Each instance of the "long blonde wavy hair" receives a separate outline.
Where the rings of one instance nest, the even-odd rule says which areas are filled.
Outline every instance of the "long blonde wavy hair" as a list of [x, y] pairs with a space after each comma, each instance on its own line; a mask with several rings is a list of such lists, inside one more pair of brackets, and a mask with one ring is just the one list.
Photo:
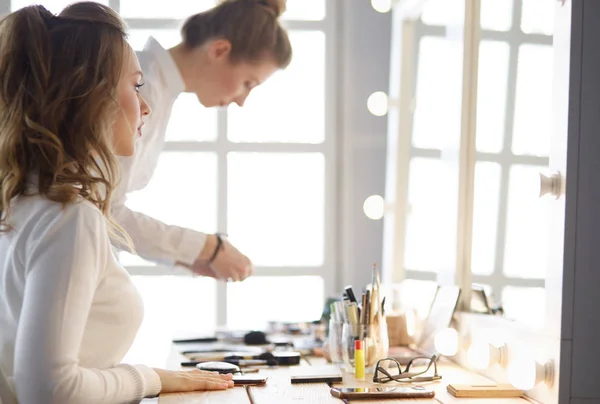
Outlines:
[[111, 195], [119, 176], [118, 164], [112, 149], [112, 133], [119, 107], [116, 101], [116, 92], [124, 59], [126, 27], [119, 15], [107, 6], [92, 2], [84, 2], [71, 5], [55, 16], [42, 6], [30, 6], [11, 13], [0, 22], [0, 232], [11, 230], [9, 220], [11, 199], [27, 194], [32, 178], [39, 194], [47, 199], [65, 204], [72, 203], [80, 196], [98, 207], [108, 220], [111, 235], [131, 246], [130, 240], [124, 231], [110, 219], [109, 208]]

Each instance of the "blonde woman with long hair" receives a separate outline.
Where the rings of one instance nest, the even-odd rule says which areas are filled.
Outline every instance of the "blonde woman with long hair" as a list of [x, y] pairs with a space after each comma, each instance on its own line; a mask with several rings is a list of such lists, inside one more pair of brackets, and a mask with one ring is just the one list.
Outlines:
[[0, 399], [4, 404], [73, 403], [131, 403], [160, 393], [210, 389], [226, 389], [233, 386], [231, 376], [198, 371], [178, 372], [120, 363], [133, 341], [143, 317], [142, 301], [127, 273], [118, 263], [111, 248], [111, 238], [127, 245], [129, 237], [110, 218], [110, 200], [119, 176], [116, 156], [132, 156], [137, 138], [143, 135], [142, 127], [150, 109], [138, 91], [143, 84], [143, 76], [136, 55], [126, 41], [124, 23], [114, 11], [96, 3], [87, 2], [74, 4], [57, 17], [41, 6], [26, 7], [10, 14], [0, 22], [0, 258]]

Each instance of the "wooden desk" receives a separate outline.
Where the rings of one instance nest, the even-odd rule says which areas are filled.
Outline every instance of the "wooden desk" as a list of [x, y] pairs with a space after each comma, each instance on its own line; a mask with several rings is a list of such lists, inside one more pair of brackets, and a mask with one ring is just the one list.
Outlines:
[[[266, 386], [252, 386], [251, 391], [256, 404], [283, 404], [287, 403], [332, 404], [339, 404], [344, 402], [330, 395], [328, 385], [324, 383], [296, 384], [292, 385], [290, 381], [290, 374], [294, 368], [281, 367], [274, 369], [265, 369], [260, 371], [269, 377]], [[443, 378], [440, 382], [428, 385], [436, 394], [435, 399], [373, 400], [367, 400], [353, 401], [357, 403], [382, 404], [390, 404], [402, 402], [411, 402], [427, 404], [458, 404], [462, 403], [475, 404], [528, 404], [536, 402], [527, 398], [493, 399], [458, 399], [447, 393], [446, 386], [450, 383], [463, 384], [467, 383], [480, 384], [494, 384], [489, 379], [464, 369], [450, 362], [439, 363], [439, 371]], [[194, 393], [164, 394], [157, 399], [151, 400], [144, 400], [144, 404], [148, 403], [171, 404], [250, 404], [250, 400], [244, 387], [236, 387], [225, 391], [199, 392]], [[367, 374], [366, 381], [356, 381], [353, 375], [344, 371], [344, 380], [342, 385], [349, 387], [365, 387], [374, 386]], [[185, 359], [179, 354], [180, 347], [174, 346], [167, 361], [167, 369], [181, 369], [180, 362]], [[305, 361], [299, 366], [320, 366], [328, 364], [323, 358], [310, 358], [310, 364]]]

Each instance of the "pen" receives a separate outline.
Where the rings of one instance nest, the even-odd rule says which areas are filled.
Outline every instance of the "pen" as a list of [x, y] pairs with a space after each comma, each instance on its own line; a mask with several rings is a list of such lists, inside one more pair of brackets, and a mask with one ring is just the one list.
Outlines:
[[351, 303], [352, 302], [357, 303], [356, 297], [355, 296], [351, 285], [349, 285], [345, 287], [345, 291]]
[[218, 338], [216, 337], [198, 337], [200, 338], [180, 339], [175, 339], [174, 338], [173, 343], [205, 343], [218, 342]]
[[367, 303], [367, 298], [366, 294], [363, 293], [362, 296], [362, 309], [360, 313], [360, 324], [363, 326], [367, 325], [366, 324]]
[[[226, 359], [222, 361], [224, 362], [236, 365], [241, 367], [250, 366], [276, 366], [276, 363], [272, 361], [252, 359], [251, 360], [237, 359]], [[193, 367], [200, 363], [212, 362], [204, 360], [202, 361], [197, 361], [191, 360], [193, 361], [186, 361], [179, 363], [184, 367]]]
[[245, 387], [246, 391], [247, 394], [250, 402], [250, 404], [257, 404], [257, 403], [251, 391], [251, 387], [250, 385], [246, 385]]
[[372, 316], [371, 307], [371, 298], [372, 300], [371, 291], [367, 289], [366, 294], [366, 308], [362, 309], [366, 312], [365, 313], [364, 334], [366, 334], [362, 337], [364, 338], [369, 336], [369, 328], [371, 321], [371, 314]]

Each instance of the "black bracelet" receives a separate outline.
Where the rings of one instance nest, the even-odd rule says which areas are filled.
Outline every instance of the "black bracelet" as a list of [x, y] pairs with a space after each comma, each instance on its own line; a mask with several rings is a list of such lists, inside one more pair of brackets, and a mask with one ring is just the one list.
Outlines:
[[217, 257], [218, 253], [223, 247], [223, 243], [222, 234], [218, 233], [214, 234], [217, 238], [217, 245], [212, 255], [209, 260], [209, 263], [212, 263], [215, 259]]

